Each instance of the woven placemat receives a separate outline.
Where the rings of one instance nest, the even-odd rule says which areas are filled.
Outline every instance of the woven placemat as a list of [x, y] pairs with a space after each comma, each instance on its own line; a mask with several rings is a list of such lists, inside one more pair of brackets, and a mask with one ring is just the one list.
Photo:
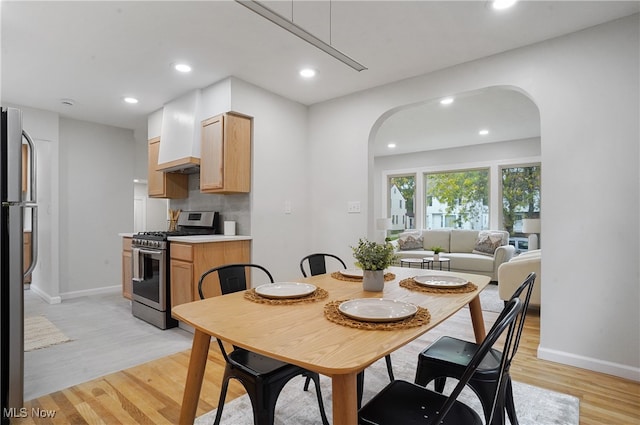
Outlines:
[[255, 288], [247, 290], [244, 294], [244, 298], [250, 301], [258, 303], [276, 305], [307, 303], [316, 302], [327, 298], [329, 294], [324, 288], [317, 288], [312, 294], [298, 298], [292, 298], [274, 299], [266, 298], [256, 293]]
[[326, 319], [337, 324], [358, 329], [373, 330], [393, 330], [404, 329], [422, 326], [429, 323], [431, 317], [429, 311], [425, 308], [419, 307], [417, 312], [414, 316], [395, 322], [370, 322], [355, 320], [344, 315], [338, 310], [339, 305], [348, 300], [340, 300], [327, 303], [324, 308], [324, 314]]
[[455, 288], [444, 288], [430, 287], [422, 285], [418, 283], [412, 278], [408, 278], [400, 281], [399, 284], [402, 287], [410, 290], [428, 293], [442, 294], [451, 293], [467, 293], [475, 291], [478, 287], [474, 283], [469, 282], [463, 286]]
[[[353, 282], [362, 282], [362, 277], [354, 277], [346, 276], [341, 273], [339, 271], [331, 273], [331, 277], [332, 277], [338, 280]], [[394, 273], [389, 272], [384, 274], [384, 280], [385, 282], [393, 280], [397, 277]]]

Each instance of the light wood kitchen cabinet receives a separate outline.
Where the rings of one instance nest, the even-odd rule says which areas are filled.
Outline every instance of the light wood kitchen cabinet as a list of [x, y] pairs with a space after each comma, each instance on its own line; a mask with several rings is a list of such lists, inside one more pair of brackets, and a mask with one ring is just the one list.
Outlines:
[[[250, 263], [250, 257], [251, 241], [247, 240], [217, 242], [205, 243], [184, 243], [170, 242], [170, 271], [171, 293], [171, 307], [200, 299], [198, 291], [198, 282], [202, 274], [211, 268], [226, 264], [237, 263]], [[219, 284], [216, 276], [209, 276], [207, 282], [205, 293], [206, 297], [221, 295]]]
[[[31, 244], [32, 244], [32, 232], [23, 232], [23, 258], [24, 256], [23, 262], [24, 264], [23, 271], [26, 271], [31, 264], [32, 258]], [[23, 283], [31, 283], [32, 279], [30, 274], [23, 278]]]
[[155, 198], [184, 199], [188, 197], [188, 175], [177, 173], [167, 173], [157, 170], [160, 144], [160, 137], [152, 138], [148, 143], [148, 197]]
[[246, 193], [250, 192], [251, 174], [251, 151], [252, 117], [230, 112], [202, 121], [200, 171], [200, 190], [204, 193]]
[[132, 237], [123, 237], [122, 264], [122, 291], [123, 297], [131, 300], [132, 298]]

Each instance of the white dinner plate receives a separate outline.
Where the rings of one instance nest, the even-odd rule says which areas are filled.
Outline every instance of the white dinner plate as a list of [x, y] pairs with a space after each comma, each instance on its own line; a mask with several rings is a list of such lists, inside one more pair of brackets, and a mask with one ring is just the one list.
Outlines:
[[457, 277], [453, 276], [439, 275], [423, 275], [421, 276], [417, 276], [413, 278], [417, 283], [422, 285], [431, 287], [448, 288], [454, 288], [461, 287], [467, 284], [469, 282], [467, 280]]
[[416, 306], [412, 304], [400, 301], [387, 299], [375, 298], [364, 298], [362, 299], [356, 299], [344, 302], [339, 305], [339, 311], [349, 317], [358, 320], [374, 322], [385, 322], [398, 321], [415, 315], [418, 310]]
[[358, 268], [353, 268], [349, 269], [339, 270], [339, 273], [343, 275], [344, 276], [349, 277], [362, 278], [363, 276], [363, 270]]
[[290, 282], [282, 282], [278, 283], [273, 283], [261, 285], [254, 289], [257, 294], [266, 298], [300, 298], [312, 294], [317, 288], [315, 285], [306, 283]]

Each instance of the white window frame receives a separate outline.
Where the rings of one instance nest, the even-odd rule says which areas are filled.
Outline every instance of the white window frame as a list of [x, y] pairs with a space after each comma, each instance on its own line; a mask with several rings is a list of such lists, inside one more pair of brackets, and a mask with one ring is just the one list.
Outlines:
[[477, 169], [489, 169], [489, 229], [497, 230], [501, 228], [502, 218], [502, 193], [501, 176], [502, 168], [521, 167], [536, 165], [542, 166], [540, 156], [533, 157], [515, 158], [504, 160], [449, 164], [441, 166], [420, 167], [403, 169], [383, 170], [381, 174], [381, 192], [379, 218], [388, 216], [389, 206], [388, 184], [390, 177], [413, 176], [415, 180], [415, 229], [425, 229], [424, 216], [424, 206], [425, 202], [424, 195], [424, 175], [428, 173], [440, 173], [462, 171]]

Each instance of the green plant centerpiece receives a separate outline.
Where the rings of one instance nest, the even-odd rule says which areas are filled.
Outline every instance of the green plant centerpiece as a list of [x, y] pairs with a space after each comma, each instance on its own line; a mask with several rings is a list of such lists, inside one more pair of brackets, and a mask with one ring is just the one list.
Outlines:
[[384, 284], [384, 270], [393, 264], [396, 259], [395, 250], [393, 245], [387, 241], [383, 243], [379, 243], [365, 239], [359, 239], [358, 245], [352, 247], [354, 257], [356, 260], [356, 266], [363, 269], [363, 290], [378, 292], [383, 290]]
[[439, 255], [442, 251], [443, 253], [443, 248], [439, 246], [432, 246], [430, 249], [434, 252], [433, 259], [435, 261], [439, 261]]

